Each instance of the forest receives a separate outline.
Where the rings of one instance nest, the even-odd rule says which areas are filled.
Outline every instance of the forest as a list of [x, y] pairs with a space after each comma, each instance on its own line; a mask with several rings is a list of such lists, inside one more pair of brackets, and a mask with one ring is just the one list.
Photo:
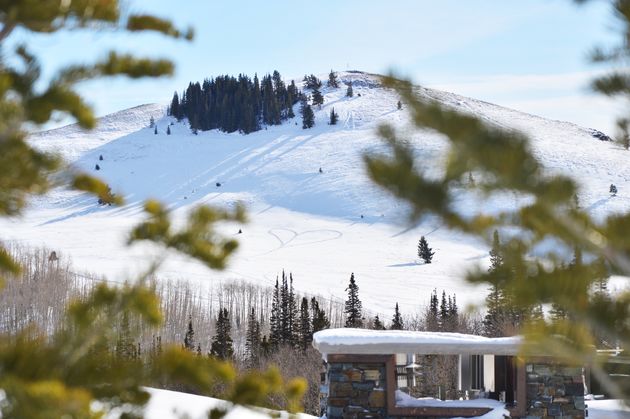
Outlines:
[[237, 131], [246, 134], [260, 130], [265, 125], [280, 125], [283, 121], [295, 116], [293, 106], [299, 101], [302, 94], [298, 89], [294, 81], [286, 85], [278, 71], [274, 71], [272, 75], [267, 74], [260, 79], [255, 74], [253, 79], [246, 75], [241, 74], [237, 77], [225, 75], [205, 80], [201, 83], [192, 81], [180, 96], [175, 92], [168, 110], [169, 114], [180, 120], [187, 118], [193, 132], [217, 129], [229, 133]]

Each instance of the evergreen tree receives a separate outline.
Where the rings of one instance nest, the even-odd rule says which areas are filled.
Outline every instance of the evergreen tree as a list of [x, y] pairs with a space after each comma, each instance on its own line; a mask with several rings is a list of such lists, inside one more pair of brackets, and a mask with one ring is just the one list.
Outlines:
[[449, 332], [453, 332], [457, 331], [459, 324], [459, 316], [458, 309], [456, 301], [456, 296], [454, 293], [453, 296], [448, 295], [447, 310], [447, 315], [443, 322], [443, 329]]
[[293, 98], [289, 98], [290, 94], [292, 97], [292, 93], [288, 90], [278, 71], [274, 71], [272, 76], [274, 89], [280, 112], [280, 121], [288, 118], [289, 110], [290, 106], [292, 106], [292, 102]]
[[271, 354], [272, 350], [272, 346], [270, 342], [267, 338], [267, 335], [264, 335], [261, 342], [261, 356], [263, 357], [267, 357]]
[[320, 89], [322, 86], [322, 81], [312, 74], [311, 73], [310, 80], [310, 88], [313, 89]]
[[211, 355], [224, 360], [231, 358], [233, 354], [233, 342], [231, 336], [231, 325], [228, 310], [225, 308], [219, 310], [217, 320], [215, 325], [216, 333], [212, 339], [210, 353]]
[[381, 321], [378, 315], [377, 313], [372, 323], [374, 331], [375, 330], [385, 330], [385, 326], [384, 325]]
[[490, 264], [489, 272], [496, 272], [503, 264], [503, 255], [500, 241], [498, 231], [494, 229], [493, 236], [493, 240], [491, 250], [489, 251], [490, 257]]
[[[295, 347], [297, 343], [299, 336], [299, 332], [298, 315], [299, 309], [296, 298], [293, 285], [293, 281], [292, 272], [289, 275], [289, 286], [288, 303], [287, 307], [288, 311], [288, 330], [287, 343]], [[308, 305], [307, 308], [308, 311]]]
[[[505, 327], [510, 323], [517, 323], [517, 312], [510, 305], [510, 298], [500, 286], [493, 284], [490, 289], [489, 295], [486, 298], [486, 313], [483, 320], [484, 334], [490, 337], [497, 337], [505, 335]], [[503, 280], [508, 273], [504, 268], [504, 250], [500, 241], [498, 231], [494, 230], [491, 250], [489, 251], [490, 261], [489, 273], [498, 276], [496, 280]]]
[[430, 264], [432, 260], [434, 253], [430, 247], [429, 248], [428, 243], [423, 235], [421, 238], [418, 244], [418, 255], [426, 264]]
[[151, 116], [150, 119], [150, 128], [153, 128], [155, 125], [155, 120], [153, 116]]
[[313, 333], [330, 328], [330, 322], [328, 319], [324, 310], [320, 308], [318, 301], [313, 297], [311, 299], [312, 321], [312, 331]]
[[[293, 281], [292, 274], [286, 275], [284, 271], [282, 273], [282, 280], [279, 291], [278, 328], [278, 343], [295, 346], [298, 338], [298, 309], [293, 287]], [[275, 343], [276, 339], [272, 334]]]
[[168, 114], [176, 118], [177, 118], [178, 121], [181, 120], [181, 113], [180, 109], [179, 98], [177, 92], [175, 91], [170, 105]]
[[430, 305], [430, 313], [434, 315], [437, 320], [439, 312], [438, 306], [439, 308], [439, 304], [437, 294], [437, 289], [434, 289], [431, 296]]
[[332, 70], [331, 70], [329, 74], [328, 80], [327, 83], [327, 87], [334, 88], [338, 88], [339, 86], [337, 74]]
[[290, 298], [289, 283], [284, 271], [282, 273], [282, 280], [280, 292], [280, 343], [285, 344], [292, 342], [291, 316], [291, 313], [289, 305]]
[[[189, 107], [189, 105], [187, 101], [187, 94], [186, 96], [187, 89], [182, 91], [181, 98], [179, 104], [180, 115], [183, 120], [184, 117], [188, 117]], [[182, 120], [178, 119], [178, 122]], [[190, 88], [190, 83], [189, 86]]]
[[426, 329], [429, 331], [439, 331], [439, 302], [436, 289], [434, 289], [431, 294], [429, 308], [428, 308], [426, 324]]
[[279, 125], [281, 122], [281, 109], [279, 101], [279, 98], [274, 89], [274, 81], [271, 75], [267, 75], [263, 77], [261, 84], [262, 100], [262, 118], [264, 123], [268, 125]]
[[305, 75], [303, 80], [305, 84], [305, 88], [308, 89], [318, 89], [322, 87], [322, 82], [314, 75], [312, 74], [308, 76]]
[[[497, 337], [505, 335], [503, 329], [508, 319], [508, 314], [507, 299], [502, 289], [495, 284], [490, 288], [490, 292], [486, 299], [486, 314], [483, 321], [484, 331], [485, 335], [491, 337]], [[492, 246], [489, 252], [490, 258], [490, 266], [488, 270], [490, 274], [497, 274], [502, 268], [504, 263], [503, 250], [500, 241], [498, 231], [494, 229]]]
[[322, 94], [318, 88], [314, 88], [312, 94], [312, 101], [313, 105], [317, 105], [320, 110], [321, 106], [324, 102], [324, 98]]
[[303, 129], [313, 128], [314, 124], [314, 113], [310, 105], [306, 104], [302, 109], [302, 123]]
[[310, 317], [308, 301], [306, 297], [303, 297], [300, 306], [300, 315], [299, 334], [299, 338], [298, 345], [302, 350], [306, 350], [312, 342], [313, 336], [313, 331]]
[[402, 317], [400, 313], [398, 303], [396, 303], [395, 308], [395, 312], [392, 320], [392, 324], [390, 328], [392, 330], [403, 330], [404, 327]]
[[346, 93], [346, 97], [353, 97], [353, 88], [351, 83], [349, 83], [347, 89]]
[[256, 125], [257, 129], [260, 129], [259, 123], [261, 118], [262, 110], [262, 94], [259, 80], [257, 74], [255, 74], [253, 83], [252, 87], [252, 91], [251, 98], [253, 107], [253, 111], [256, 118]]
[[348, 296], [345, 302], [345, 309], [344, 311], [346, 315], [345, 327], [354, 328], [359, 328], [363, 327], [362, 304], [359, 298], [359, 293], [358, 295], [359, 288], [355, 281], [354, 275], [352, 272], [348, 286], [346, 289]]
[[445, 291], [443, 290], [440, 303], [439, 312], [439, 327], [441, 331], [446, 331], [449, 314]]
[[277, 70], [274, 70], [272, 76], [273, 84], [274, 92], [275, 90], [277, 96], [283, 96], [283, 93], [286, 88], [284, 83], [280, 74]]
[[494, 285], [490, 288], [490, 292], [485, 301], [487, 310], [483, 321], [484, 335], [490, 337], [499, 337], [504, 335], [504, 331], [503, 328], [508, 320], [508, 317], [505, 297], [502, 289], [496, 285]]
[[194, 340], [194, 335], [195, 335], [192, 323], [192, 317], [193, 316], [189, 315], [189, 319], [187, 331], [186, 331], [184, 339], [184, 348], [193, 351], [195, 347]]
[[331, 110], [330, 115], [330, 119], [329, 124], [332, 125], [336, 125], [338, 120], [338, 114], [335, 112], [334, 107]]
[[290, 119], [295, 117], [295, 112], [294, 114], [293, 106], [295, 102], [294, 97], [292, 93], [289, 93], [288, 96], [288, 100], [287, 117], [288, 118]]
[[115, 349], [116, 355], [120, 358], [129, 360], [134, 358], [135, 350], [135, 345], [133, 344], [131, 331], [130, 328], [128, 312], [124, 311], [122, 314], [122, 318], [120, 324], [118, 338]]
[[257, 366], [261, 353], [261, 335], [260, 324], [256, 317], [254, 308], [252, 308], [248, 317], [245, 346], [245, 353], [246, 361], [250, 367]]
[[295, 117], [295, 112], [294, 114], [293, 106], [299, 101], [301, 94], [298, 90], [294, 80], [293, 79], [287, 88], [287, 97], [288, 101], [287, 106], [288, 110], [287, 111], [287, 118], [291, 118]]
[[449, 295], [449, 307], [448, 309], [450, 318], [451, 317], [457, 317], [459, 313], [458, 311], [458, 307], [456, 301], [456, 296], [457, 295], [453, 294], [452, 301]]
[[280, 323], [281, 319], [280, 296], [280, 291], [279, 287], [278, 278], [276, 278], [276, 282], [274, 287], [271, 311], [270, 318], [270, 328], [269, 345], [273, 348], [277, 348], [280, 343], [282, 339], [282, 335]]
[[290, 103], [295, 104], [299, 99], [301, 94], [298, 89], [296, 85], [294, 80], [292, 80], [287, 88], [288, 94], [290, 94], [293, 98], [293, 102]]

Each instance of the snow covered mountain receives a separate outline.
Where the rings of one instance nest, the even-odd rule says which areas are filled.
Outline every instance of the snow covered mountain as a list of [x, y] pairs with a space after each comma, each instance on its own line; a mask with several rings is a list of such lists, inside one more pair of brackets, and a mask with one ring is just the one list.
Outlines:
[[[357, 72], [339, 73], [342, 82], [353, 82], [354, 98], [345, 97], [346, 88], [324, 89], [325, 105], [315, 110], [316, 126], [303, 131], [299, 117], [248, 135], [207, 131], [194, 135], [186, 124], [165, 116], [165, 106], [152, 104], [139, 106], [101, 118], [98, 128], [88, 134], [74, 125], [32, 135], [31, 140], [37, 147], [61, 153], [73, 166], [104, 178], [115, 192], [125, 195], [127, 204], [121, 208], [97, 206], [94, 197], [60, 188], [44, 197], [34, 199], [30, 209], [20, 218], [0, 220], [1, 237], [33, 245], [45, 245], [72, 259], [77, 268], [105, 275], [112, 280], [125, 280], [145, 268], [152, 258], [163, 258], [161, 252], [153, 246], [141, 244], [128, 248], [124, 244], [129, 228], [143, 218], [140, 203], [151, 196], [167, 203], [178, 219], [195, 204], [232, 205], [242, 201], [247, 207], [251, 222], [244, 226], [223, 226], [226, 235], [238, 235], [241, 247], [225, 272], [212, 272], [181, 256], [169, 257], [160, 270], [161, 276], [204, 283], [240, 279], [271, 285], [282, 269], [293, 272], [298, 290], [342, 299], [351, 271], [355, 274], [365, 308], [389, 315], [397, 301], [403, 312], [411, 312], [427, 302], [432, 288], [456, 294], [460, 304], [482, 300], [487, 290], [465, 284], [462, 277], [466, 269], [477, 264], [487, 264], [488, 250], [484, 243], [446, 230], [432, 218], [409, 230], [404, 224], [404, 206], [368, 181], [362, 161], [363, 153], [386, 151], [374, 130], [380, 123], [392, 123], [410, 141], [424, 170], [436, 171], [444, 154], [446, 141], [436, 133], [411, 128], [406, 110], [397, 110], [398, 97], [393, 91], [382, 88], [376, 76]], [[630, 208], [630, 166], [626, 161], [628, 152], [613, 142], [601, 140], [601, 133], [565, 122], [553, 121], [445, 92], [418, 87], [418, 93], [480, 117], [497, 126], [521, 130], [530, 135], [535, 153], [549, 170], [576, 176], [581, 184], [580, 203], [597, 217]], [[466, 211], [490, 210], [516, 204], [514, 198], [508, 196], [488, 202], [463, 189], [458, 204]], [[424, 234], [436, 253], [431, 265], [418, 264], [416, 253], [417, 241]], [[338, 125], [328, 126], [328, 116], [332, 107], [341, 116]], [[620, 192], [614, 198], [608, 195], [609, 184], [615, 184]], [[148, 125], [151, 117], [156, 119], [158, 134]], [[172, 135], [166, 135], [167, 126], [172, 123]]]

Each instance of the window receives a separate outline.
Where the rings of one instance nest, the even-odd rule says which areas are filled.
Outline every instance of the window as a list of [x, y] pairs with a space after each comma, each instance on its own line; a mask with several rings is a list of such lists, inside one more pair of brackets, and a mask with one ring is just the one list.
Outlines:
[[474, 390], [484, 390], [484, 355], [470, 355], [470, 365], [471, 377], [470, 388]]

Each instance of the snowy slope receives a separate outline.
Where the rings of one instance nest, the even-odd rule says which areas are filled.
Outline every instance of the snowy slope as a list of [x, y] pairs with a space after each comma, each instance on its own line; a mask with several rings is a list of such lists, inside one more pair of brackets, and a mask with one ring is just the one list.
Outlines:
[[164, 115], [166, 107], [158, 104], [145, 104], [98, 118], [98, 128], [89, 132], [74, 124], [51, 130], [32, 134], [31, 139], [40, 149], [51, 152], [60, 153], [69, 161], [73, 161], [86, 151], [113, 140], [136, 131], [144, 127], [151, 116], [158, 118]]
[[198, 419], [207, 418], [210, 409], [230, 409], [228, 414], [223, 418], [228, 419], [268, 419], [273, 416], [284, 419], [291, 417], [298, 419], [314, 419], [316, 417], [302, 413], [295, 416], [291, 416], [286, 412], [269, 411], [268, 409], [258, 409], [241, 406], [234, 407], [228, 402], [218, 399], [179, 392], [157, 389], [148, 387], [151, 397], [145, 409], [145, 417], [149, 419], [176, 419], [184, 417], [191, 419]]
[[[396, 109], [397, 96], [391, 91], [379, 87], [377, 77], [361, 73], [341, 73], [342, 81], [353, 81], [355, 97], [345, 98], [345, 87], [324, 90], [325, 104], [316, 113], [316, 127], [302, 131], [300, 118], [246, 136], [212, 131], [193, 135], [185, 123], [174, 123], [170, 137], [164, 132], [171, 121], [161, 105], [144, 105], [104, 117], [96, 131], [86, 133], [72, 126], [32, 135], [33, 145], [60, 152], [73, 166], [100, 176], [128, 200], [123, 208], [97, 207], [93, 197], [61, 189], [35, 201], [22, 218], [0, 220], [0, 236], [35, 245], [44, 244], [71, 258], [80, 269], [101, 273], [114, 280], [124, 280], [146, 267], [150, 257], [163, 259], [157, 249], [148, 245], [124, 246], [127, 230], [141, 219], [140, 202], [151, 196], [168, 203], [178, 219], [195, 204], [204, 203], [229, 206], [239, 201], [246, 203], [251, 220], [238, 237], [241, 247], [226, 272], [212, 272], [180, 256], [169, 257], [160, 269], [161, 276], [187, 279], [204, 284], [239, 278], [270, 285], [281, 270], [293, 271], [297, 289], [342, 299], [350, 273], [354, 271], [365, 308], [388, 315], [397, 301], [403, 312], [411, 312], [427, 302], [432, 288], [456, 294], [460, 304], [481, 300], [486, 290], [462, 283], [462, 273], [475, 264], [487, 264], [487, 247], [471, 238], [447, 231], [431, 217], [410, 230], [403, 223], [404, 206], [371, 184], [365, 174], [361, 155], [386, 150], [374, 130], [380, 123], [391, 123], [408, 136], [425, 171], [436, 171], [445, 149], [445, 140], [432, 132], [411, 130], [406, 111]], [[419, 87], [419, 93], [475, 114], [497, 125], [525, 131], [531, 135], [535, 152], [550, 170], [579, 177], [582, 187], [579, 202], [597, 216], [630, 208], [630, 168], [626, 162], [627, 152], [612, 142], [596, 140], [589, 130], [564, 122], [552, 121], [453, 94]], [[488, 202], [462, 190], [458, 205], [468, 211], [491, 210], [516, 204], [510, 196]], [[432, 265], [417, 264], [416, 247], [420, 235], [425, 235], [436, 252]], [[338, 126], [326, 125], [332, 106], [341, 117]], [[151, 116], [156, 118], [159, 132], [156, 136], [148, 125]], [[609, 197], [608, 187], [613, 182], [620, 191], [616, 198]], [[224, 226], [224, 233], [235, 236], [240, 226]]]

